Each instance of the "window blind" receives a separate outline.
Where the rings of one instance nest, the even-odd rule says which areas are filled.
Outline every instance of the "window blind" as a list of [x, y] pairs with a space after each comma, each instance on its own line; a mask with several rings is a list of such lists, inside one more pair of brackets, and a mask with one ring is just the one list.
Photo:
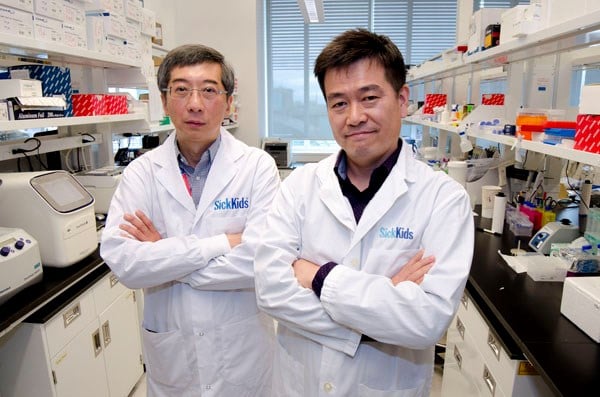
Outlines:
[[349, 29], [360, 27], [389, 36], [402, 51], [406, 64], [418, 64], [455, 45], [456, 14], [457, 0], [324, 0], [324, 23], [314, 24], [305, 24], [296, 0], [266, 0], [267, 86], [268, 103], [267, 118], [268, 136], [296, 139], [332, 139], [328, 122], [325, 104], [317, 82], [312, 73], [316, 57], [332, 38]]

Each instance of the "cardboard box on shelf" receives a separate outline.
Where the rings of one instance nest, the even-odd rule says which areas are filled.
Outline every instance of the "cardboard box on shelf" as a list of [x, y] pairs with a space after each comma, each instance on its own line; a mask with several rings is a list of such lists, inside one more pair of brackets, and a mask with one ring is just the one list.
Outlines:
[[0, 99], [3, 99], [11, 97], [39, 97], [43, 96], [42, 91], [42, 86], [41, 81], [30, 79], [0, 79]]

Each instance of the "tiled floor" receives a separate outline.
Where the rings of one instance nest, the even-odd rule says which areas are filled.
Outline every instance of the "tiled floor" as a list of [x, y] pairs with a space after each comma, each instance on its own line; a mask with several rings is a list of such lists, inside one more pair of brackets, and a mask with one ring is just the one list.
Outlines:
[[[441, 397], [442, 373], [442, 365], [435, 365], [434, 375], [430, 397]], [[136, 386], [132, 391], [128, 397], [146, 397], [146, 377], [144, 372], [144, 374]]]

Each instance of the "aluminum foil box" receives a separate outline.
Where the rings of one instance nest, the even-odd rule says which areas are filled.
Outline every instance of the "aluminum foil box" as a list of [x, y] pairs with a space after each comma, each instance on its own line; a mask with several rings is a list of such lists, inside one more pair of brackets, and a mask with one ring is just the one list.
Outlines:
[[18, 66], [10, 67], [9, 70], [14, 70], [27, 69], [29, 72], [29, 78], [39, 80], [42, 82], [42, 92], [43, 96], [63, 96], [67, 105], [65, 112], [65, 117], [69, 117], [73, 115], [72, 106], [72, 90], [70, 69], [62, 67], [43, 65], [22, 65]]

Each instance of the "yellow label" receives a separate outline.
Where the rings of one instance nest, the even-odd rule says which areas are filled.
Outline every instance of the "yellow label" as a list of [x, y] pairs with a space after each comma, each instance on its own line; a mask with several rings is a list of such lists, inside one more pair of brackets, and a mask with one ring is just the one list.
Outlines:
[[523, 361], [519, 363], [518, 374], [519, 375], [538, 375], [538, 373], [536, 369], [527, 361]]

